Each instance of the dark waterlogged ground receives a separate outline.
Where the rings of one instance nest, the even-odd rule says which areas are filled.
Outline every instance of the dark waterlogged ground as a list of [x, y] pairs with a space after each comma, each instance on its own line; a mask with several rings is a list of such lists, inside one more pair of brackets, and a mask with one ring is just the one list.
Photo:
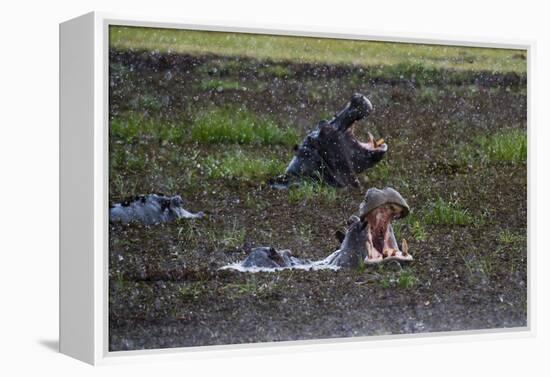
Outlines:
[[[206, 211], [208, 218], [149, 227], [110, 225], [109, 316], [110, 350], [118, 350], [260, 342], [526, 326], [527, 317], [526, 172], [526, 82], [524, 73], [430, 70], [418, 65], [368, 69], [350, 65], [279, 63], [234, 57], [230, 58], [112, 49], [110, 55], [111, 84], [110, 201], [115, 202], [134, 195], [155, 192], [182, 195], [189, 211]], [[263, 245], [290, 249], [298, 257], [320, 260], [338, 248], [333, 232], [344, 229], [347, 218], [356, 212], [367, 188], [393, 186], [408, 200], [413, 214], [394, 224], [398, 240], [405, 238], [416, 261], [400, 270], [381, 266], [359, 270], [289, 271], [250, 274], [217, 269], [243, 259], [248, 248]], [[367, 129], [390, 145], [385, 160], [362, 176], [363, 189], [333, 189], [310, 184], [282, 192], [268, 188], [267, 179], [281, 173], [292, 156], [292, 148], [316, 123], [341, 108], [355, 91], [369, 96], [376, 110], [358, 126], [357, 133], [364, 140]], [[241, 131], [237, 137], [219, 124]], [[525, 59], [520, 52], [511, 59]]]

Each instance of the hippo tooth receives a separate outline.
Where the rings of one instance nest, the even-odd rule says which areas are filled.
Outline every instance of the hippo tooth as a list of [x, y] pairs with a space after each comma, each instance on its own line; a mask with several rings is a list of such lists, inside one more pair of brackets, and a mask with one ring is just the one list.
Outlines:
[[409, 255], [408, 254], [408, 244], [406, 240], [404, 239], [403, 238], [402, 245], [402, 254], [405, 256]]
[[375, 253], [374, 252], [374, 247], [371, 241], [372, 240], [368, 240], [366, 244], [367, 246], [368, 255], [369, 259], [375, 258], [374, 257]]
[[368, 132], [368, 142], [371, 143], [375, 148], [376, 146], [374, 138], [375, 137], [371, 134], [373, 133]]

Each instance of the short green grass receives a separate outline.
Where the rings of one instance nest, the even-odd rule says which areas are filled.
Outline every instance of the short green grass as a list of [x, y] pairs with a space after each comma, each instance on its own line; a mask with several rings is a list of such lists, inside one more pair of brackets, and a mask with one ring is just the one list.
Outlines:
[[511, 128], [504, 129], [492, 135], [479, 137], [474, 143], [465, 144], [457, 151], [457, 163], [462, 166], [468, 166], [480, 161], [482, 164], [491, 163], [501, 163], [522, 164], [527, 162], [527, 132], [523, 129], [518, 129]]
[[[398, 74], [402, 76], [413, 74], [420, 80], [430, 80], [430, 71], [418, 72], [417, 65], [429, 68], [446, 68], [460, 70], [488, 70], [502, 72], [526, 72], [526, 60], [517, 56], [526, 55], [525, 51], [520, 50], [400, 43], [304, 37], [281, 36], [239, 33], [215, 32], [118, 26], [111, 26], [109, 32], [110, 47], [118, 49], [150, 50], [154, 51], [183, 53], [195, 55], [212, 54], [227, 56], [244, 56], [262, 60], [283, 61], [296, 61], [306, 63], [349, 64], [363, 66], [396, 67], [395, 71], [388, 71], [389, 75]], [[413, 69], [403, 69], [406, 65]]]
[[410, 227], [413, 238], [417, 241], [425, 241], [427, 238], [427, 233], [424, 227], [420, 221], [419, 220], [415, 220], [411, 223]]
[[369, 182], [383, 182], [384, 185], [390, 177], [392, 172], [390, 166], [385, 159], [374, 166], [372, 169], [368, 170], [366, 177]]
[[262, 181], [282, 173], [285, 168], [285, 162], [275, 157], [271, 158], [267, 157], [255, 157], [250, 153], [246, 153], [240, 150], [225, 153], [221, 156], [210, 156], [205, 159], [204, 164], [205, 170], [207, 177], [217, 179], [237, 179], [245, 181]]
[[418, 97], [420, 101], [421, 102], [428, 105], [433, 104], [435, 104], [438, 100], [440, 95], [440, 91], [438, 89], [431, 86], [422, 86], [421, 88], [420, 86], [418, 93]]
[[237, 283], [231, 283], [221, 286], [220, 293], [224, 294], [233, 299], [237, 299], [241, 297], [249, 297], [251, 296], [259, 298], [263, 300], [269, 300], [278, 298], [279, 285], [277, 284], [277, 280], [273, 281], [262, 282], [258, 281], [254, 275], [247, 277], [245, 281]]
[[397, 279], [396, 283], [399, 288], [405, 289], [409, 289], [414, 287], [418, 282], [418, 278], [410, 271], [405, 270], [400, 273]]
[[225, 90], [243, 90], [246, 88], [242, 84], [237, 81], [232, 80], [212, 79], [205, 79], [200, 82], [200, 90], [215, 90], [219, 92]]
[[191, 130], [191, 136], [194, 141], [203, 144], [215, 144], [219, 143], [240, 144], [270, 144], [293, 145], [297, 143], [299, 136], [297, 130], [287, 127], [284, 128], [279, 126], [271, 119], [259, 116], [249, 111], [239, 108], [224, 107], [202, 111], [196, 117]]
[[111, 171], [116, 171], [125, 170], [132, 173], [143, 173], [146, 169], [149, 163], [148, 157], [146, 154], [137, 152], [131, 149], [114, 148], [110, 153], [110, 160], [109, 162]]
[[296, 203], [318, 201], [325, 203], [334, 203], [338, 197], [337, 189], [333, 187], [325, 185], [321, 183], [310, 181], [306, 181], [298, 185], [290, 188], [288, 194], [288, 200], [292, 203]]
[[175, 122], [169, 122], [150, 117], [138, 115], [134, 113], [129, 115], [125, 115], [111, 119], [110, 124], [110, 135], [114, 138], [126, 143], [130, 143], [149, 138], [153, 138], [165, 142], [179, 144], [183, 142], [188, 131], [186, 126]]
[[522, 163], [527, 161], [527, 136], [525, 130], [511, 129], [491, 136], [480, 139], [479, 143], [483, 156], [486, 160], [494, 162], [498, 161], [505, 162]]
[[391, 288], [396, 287], [402, 289], [409, 289], [413, 288], [417, 285], [419, 281], [417, 277], [409, 270], [403, 270], [398, 273], [384, 276], [380, 279], [379, 283], [382, 288]]
[[191, 301], [196, 300], [206, 293], [207, 289], [203, 282], [190, 282], [192, 283], [187, 283], [180, 286], [177, 291], [182, 299]]
[[445, 201], [440, 196], [437, 200], [428, 205], [424, 213], [423, 220], [425, 223], [435, 225], [469, 225], [474, 223], [474, 217], [470, 214], [468, 210], [460, 208], [457, 203]]
[[220, 234], [217, 238], [225, 247], [231, 249], [235, 249], [242, 246], [243, 244], [246, 233], [244, 228], [237, 226], [237, 224], [233, 224], [233, 226], [224, 230], [222, 234]]
[[510, 245], [525, 241], [525, 235], [512, 233], [512, 232], [508, 230], [504, 230], [499, 233], [498, 238], [499, 242], [506, 245]]

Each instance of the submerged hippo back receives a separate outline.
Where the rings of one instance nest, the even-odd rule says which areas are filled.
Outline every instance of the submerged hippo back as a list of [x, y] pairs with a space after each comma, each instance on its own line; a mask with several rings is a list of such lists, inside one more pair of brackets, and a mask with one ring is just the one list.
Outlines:
[[110, 221], [126, 224], [133, 222], [138, 222], [149, 225], [166, 222], [172, 220], [169, 209], [170, 203], [170, 198], [153, 194], [145, 196], [142, 196], [128, 202], [118, 203], [111, 207], [110, 212]]

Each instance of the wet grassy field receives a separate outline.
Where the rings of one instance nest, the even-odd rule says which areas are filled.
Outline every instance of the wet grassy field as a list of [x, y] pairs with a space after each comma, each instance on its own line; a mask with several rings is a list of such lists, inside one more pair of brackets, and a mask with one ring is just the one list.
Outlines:
[[[241, 43], [239, 56], [214, 49], [186, 49], [186, 42], [161, 32], [166, 47], [151, 51], [151, 38], [124, 30], [110, 41], [110, 202], [115, 202], [135, 195], [156, 192], [183, 196], [188, 210], [207, 212], [207, 218], [156, 226], [110, 225], [109, 294], [110, 350], [207, 345], [526, 326], [527, 316], [527, 169], [525, 53], [518, 51], [467, 49], [445, 51], [401, 45], [387, 50], [389, 64], [384, 64], [384, 46], [367, 46], [357, 55], [357, 45], [341, 47], [344, 59], [323, 64], [322, 48], [304, 48], [302, 56], [254, 54]], [[363, 188], [393, 186], [408, 200], [412, 215], [393, 224], [397, 239], [406, 239], [416, 261], [400, 270], [382, 266], [350, 271], [289, 271], [249, 274], [217, 269], [245, 258], [245, 249], [262, 245], [291, 249], [297, 257], [320, 260], [339, 247], [333, 232], [344, 229], [347, 218], [356, 212], [365, 192], [357, 189], [336, 189], [309, 183], [284, 191], [269, 189], [266, 181], [282, 172], [294, 153], [292, 149], [317, 122], [343, 107], [354, 91], [366, 94], [376, 110], [358, 125], [357, 133], [364, 141], [367, 131], [385, 139], [389, 148], [384, 160], [361, 177]], [[378, 60], [361, 59], [371, 50]]]

